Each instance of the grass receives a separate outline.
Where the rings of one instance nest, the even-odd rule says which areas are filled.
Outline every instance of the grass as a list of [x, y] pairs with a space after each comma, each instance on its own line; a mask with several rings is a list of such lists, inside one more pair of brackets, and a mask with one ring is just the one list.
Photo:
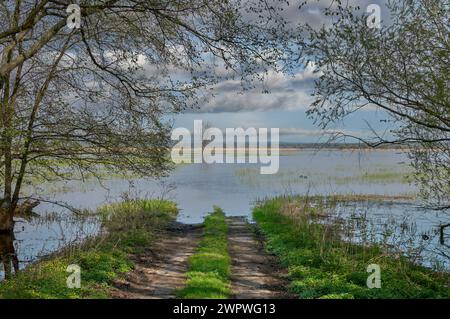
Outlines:
[[213, 213], [206, 217], [204, 223], [204, 232], [203, 237], [195, 253], [189, 259], [189, 270], [187, 274], [187, 279], [186, 286], [178, 292], [179, 296], [185, 299], [224, 299], [230, 297], [230, 286], [229, 282], [230, 272], [230, 257], [228, 253], [228, 245], [227, 238], [228, 228], [223, 211], [219, 208], [215, 208]]
[[335, 177], [336, 184], [341, 184], [366, 183], [380, 184], [395, 183], [402, 183], [406, 184], [411, 182], [410, 172], [402, 171], [398, 171], [383, 169], [378, 170], [365, 172], [365, 173], [353, 176], [339, 177]]
[[[102, 219], [104, 234], [88, 240], [79, 247], [69, 247], [53, 256], [32, 265], [11, 278], [0, 283], [0, 299], [29, 299], [33, 298], [56, 299], [81, 298], [108, 298], [111, 282], [120, 275], [134, 269], [131, 254], [138, 253], [156, 239], [159, 233], [170, 221], [174, 219], [178, 211], [176, 206], [173, 202], [158, 200], [130, 200], [125, 202], [103, 206], [98, 211]], [[73, 264], [79, 265], [81, 269], [81, 289], [67, 289], [66, 279], [71, 274], [66, 272], [67, 266]]]
[[[244, 184], [250, 187], [264, 187], [268, 182], [283, 185], [311, 184], [311, 183], [319, 185], [327, 184], [346, 185], [362, 183], [363, 184], [388, 184], [395, 183], [408, 184], [413, 181], [411, 175], [412, 171], [409, 170], [408, 166], [392, 166], [386, 167], [382, 166], [380, 167], [373, 167], [367, 170], [363, 171], [356, 169], [352, 175], [345, 176], [329, 174], [319, 170], [307, 172], [295, 169], [285, 170], [281, 170], [274, 175], [261, 175], [258, 168], [241, 168], [234, 171], [234, 175]], [[348, 171], [349, 167], [344, 166], [337, 168], [333, 171], [337, 172]]]
[[[386, 298], [450, 298], [450, 275], [446, 273], [439, 273], [414, 264], [405, 257], [389, 254], [377, 245], [365, 246], [349, 243], [340, 239], [338, 227], [317, 222], [317, 216], [322, 215], [321, 206], [311, 206], [302, 204], [305, 200], [301, 198], [284, 197], [268, 200], [255, 207], [253, 215], [267, 241], [267, 249], [278, 256], [283, 264], [288, 268], [291, 285], [290, 289], [301, 298], [345, 299]], [[381, 289], [369, 289], [366, 282], [369, 275], [366, 270], [370, 264], [378, 264], [381, 268]]]

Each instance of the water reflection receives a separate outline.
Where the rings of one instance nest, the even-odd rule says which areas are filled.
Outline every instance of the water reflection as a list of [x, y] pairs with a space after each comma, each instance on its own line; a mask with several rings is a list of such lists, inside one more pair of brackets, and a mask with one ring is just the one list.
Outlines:
[[4, 276], [6, 279], [11, 277], [13, 274], [13, 270], [16, 274], [19, 270], [19, 260], [14, 246], [14, 242], [15, 238], [13, 233], [0, 233], [0, 262], [3, 267], [4, 271]]

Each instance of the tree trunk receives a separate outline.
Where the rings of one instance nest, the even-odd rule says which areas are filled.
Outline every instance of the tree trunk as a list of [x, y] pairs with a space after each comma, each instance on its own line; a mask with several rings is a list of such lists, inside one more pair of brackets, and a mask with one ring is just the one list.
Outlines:
[[447, 225], [441, 225], [440, 228], [440, 243], [441, 245], [445, 245], [445, 231], [444, 233], [445, 228], [446, 228], [450, 227], [450, 224], [445, 224]]
[[5, 280], [11, 277], [13, 273], [12, 271], [14, 268], [14, 273], [17, 273], [19, 270], [19, 263], [17, 255], [14, 246], [14, 239], [15, 239], [13, 234], [0, 234], [0, 264], [4, 264], [3, 265], [5, 276]]
[[12, 233], [14, 228], [13, 213], [10, 209], [4, 207], [0, 207], [0, 233]]

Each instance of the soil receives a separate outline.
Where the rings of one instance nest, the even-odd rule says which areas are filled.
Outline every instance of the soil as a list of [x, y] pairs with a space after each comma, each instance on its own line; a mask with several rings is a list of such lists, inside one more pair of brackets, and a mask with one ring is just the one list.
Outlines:
[[[114, 282], [113, 298], [128, 299], [170, 299], [177, 298], [176, 292], [184, 286], [186, 278], [185, 274], [188, 270], [188, 259], [194, 252], [201, 238], [203, 228], [199, 225], [187, 225], [174, 223], [154, 241], [153, 245], [137, 256], [134, 256], [135, 269], [124, 277]], [[232, 298], [243, 299], [289, 299], [295, 297], [287, 291], [288, 283], [286, 270], [281, 269], [276, 258], [265, 251], [263, 241], [252, 226], [242, 217], [228, 217], [227, 221], [229, 225], [229, 251], [231, 258], [231, 276]]]
[[270, 255], [265, 251], [262, 239], [258, 234], [254, 226], [250, 225], [243, 217], [231, 217], [227, 218], [229, 226], [229, 251], [232, 261], [231, 273], [232, 285], [232, 294], [234, 298], [241, 299], [291, 299], [296, 297], [288, 292], [289, 283], [287, 279], [287, 271], [281, 268], [275, 256]]
[[185, 275], [188, 269], [188, 257], [193, 254], [196, 247], [201, 237], [202, 231], [201, 226], [173, 223], [168, 229], [155, 240], [153, 245], [148, 249], [134, 258], [135, 265], [135, 269], [125, 277], [115, 282], [115, 288], [112, 295], [113, 298], [128, 299], [171, 299], [176, 298], [176, 292], [184, 286], [186, 280]]

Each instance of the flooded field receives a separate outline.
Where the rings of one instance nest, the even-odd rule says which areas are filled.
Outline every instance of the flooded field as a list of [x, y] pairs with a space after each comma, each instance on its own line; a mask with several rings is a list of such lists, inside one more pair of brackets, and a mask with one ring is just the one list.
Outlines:
[[450, 214], [445, 215], [428, 210], [411, 202], [401, 202], [375, 201], [369, 202], [353, 201], [338, 204], [336, 208], [331, 211], [331, 219], [342, 224], [347, 233], [343, 234], [345, 240], [366, 245], [376, 243], [394, 253], [405, 255], [417, 263], [437, 270], [450, 269], [450, 250], [449, 239], [445, 237], [447, 245], [442, 245], [438, 225], [450, 223]]
[[[38, 193], [50, 201], [64, 202], [76, 208], [94, 210], [99, 206], [107, 202], [119, 201], [126, 193], [130, 196], [149, 197], [163, 197], [175, 200], [180, 208], [179, 221], [186, 223], [200, 223], [206, 214], [212, 210], [213, 205], [219, 205], [228, 215], [239, 216], [250, 216], [252, 207], [258, 199], [286, 194], [315, 195], [369, 195], [394, 196], [399, 198], [392, 203], [354, 202], [339, 206], [338, 215], [350, 221], [355, 214], [364, 216], [380, 227], [391, 226], [393, 238], [398, 238], [402, 233], [402, 227], [411, 229], [408, 247], [404, 247], [405, 251], [424, 246], [427, 253], [420, 256], [418, 262], [431, 266], [441, 265], [444, 254], [450, 254], [447, 247], [440, 245], [436, 237], [436, 231], [439, 225], [449, 220], [450, 216], [421, 208], [411, 199], [417, 191], [415, 187], [409, 183], [407, 157], [398, 151], [314, 150], [300, 150], [282, 153], [279, 172], [275, 175], [259, 175], [259, 166], [247, 164], [187, 164], [178, 166], [169, 177], [159, 181], [144, 179], [123, 180], [119, 179], [106, 180], [101, 184], [93, 180], [82, 183], [73, 181], [43, 185], [39, 185]], [[16, 224], [15, 239], [4, 239], [3, 249], [14, 249], [18, 259], [18, 265], [22, 268], [31, 262], [66, 245], [96, 234], [100, 228], [99, 222], [95, 217], [83, 218], [75, 216], [62, 207], [43, 201], [35, 210], [40, 216], [29, 220], [18, 219]]]

